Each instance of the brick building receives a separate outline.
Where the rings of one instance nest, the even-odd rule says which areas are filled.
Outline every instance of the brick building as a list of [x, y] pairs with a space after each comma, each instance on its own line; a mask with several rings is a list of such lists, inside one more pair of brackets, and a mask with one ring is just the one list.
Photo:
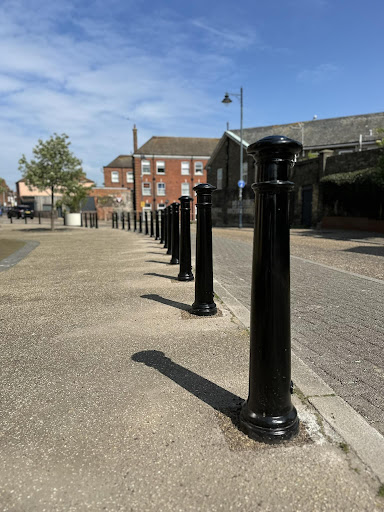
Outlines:
[[[154, 136], [138, 149], [134, 149], [133, 159], [134, 181], [136, 190], [134, 203], [137, 211], [153, 211], [163, 209], [166, 205], [178, 200], [181, 195], [190, 195], [193, 199], [195, 205], [196, 199], [192, 188], [199, 183], [207, 183], [207, 176], [205, 166], [218, 142], [218, 138], [158, 137]], [[195, 215], [195, 208], [191, 207], [193, 219]]]

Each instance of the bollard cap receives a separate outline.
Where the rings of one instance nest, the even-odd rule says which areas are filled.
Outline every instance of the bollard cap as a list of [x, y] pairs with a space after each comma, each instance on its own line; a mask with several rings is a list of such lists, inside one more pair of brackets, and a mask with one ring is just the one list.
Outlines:
[[277, 155], [284, 159], [294, 159], [297, 154], [302, 150], [302, 144], [299, 142], [282, 135], [271, 135], [263, 138], [251, 144], [247, 149], [247, 154], [254, 155], [256, 159], [258, 156]]
[[216, 188], [215, 186], [208, 184], [197, 184], [193, 189], [197, 194], [202, 193], [207, 193], [212, 192], [217, 189]]
[[183, 196], [182, 196], [178, 198], [180, 202], [184, 202], [191, 201], [194, 199], [192, 197], [185, 195]]

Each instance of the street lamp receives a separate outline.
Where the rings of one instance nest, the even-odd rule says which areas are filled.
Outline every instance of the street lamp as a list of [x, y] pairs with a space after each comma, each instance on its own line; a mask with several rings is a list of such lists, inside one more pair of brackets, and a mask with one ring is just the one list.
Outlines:
[[229, 96], [234, 96], [238, 98], [240, 102], [240, 175], [239, 173], [240, 178], [238, 184], [239, 192], [238, 196], [239, 200], [239, 228], [243, 228], [242, 221], [243, 208], [242, 199], [242, 190], [244, 186], [243, 177], [243, 89], [241, 86], [240, 90], [240, 94], [236, 93], [230, 93], [226, 92], [223, 100], [222, 101], [225, 105], [229, 105], [232, 101]]

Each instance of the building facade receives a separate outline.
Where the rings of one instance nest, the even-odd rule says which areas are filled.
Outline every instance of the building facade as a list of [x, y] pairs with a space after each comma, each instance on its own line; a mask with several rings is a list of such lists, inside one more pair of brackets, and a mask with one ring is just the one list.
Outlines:
[[200, 183], [207, 183], [207, 173], [205, 167], [219, 139], [215, 138], [156, 137], [152, 137], [149, 141], [135, 151], [133, 155], [133, 164], [135, 188], [135, 210], [140, 211], [154, 211], [163, 209], [169, 204], [178, 200], [181, 195], [189, 195], [194, 199], [191, 208], [193, 220], [195, 216], [195, 210], [196, 198], [192, 188]]

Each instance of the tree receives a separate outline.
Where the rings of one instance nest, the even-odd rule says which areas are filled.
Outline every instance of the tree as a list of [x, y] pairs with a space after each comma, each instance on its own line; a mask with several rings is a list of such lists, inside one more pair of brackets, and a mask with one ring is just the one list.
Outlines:
[[55, 133], [46, 142], [39, 139], [38, 143], [33, 149], [34, 158], [28, 163], [24, 153], [19, 161], [19, 169], [22, 173], [27, 185], [37, 187], [41, 192], [48, 188], [51, 192], [51, 230], [54, 230], [54, 195], [59, 192], [65, 194], [69, 192], [79, 185], [81, 179], [85, 176], [81, 166], [82, 162], [71, 153], [69, 149], [70, 143], [66, 134], [59, 135]]
[[66, 191], [61, 200], [57, 202], [58, 205], [63, 206], [68, 208], [70, 212], [79, 212], [84, 201], [88, 196], [92, 188], [93, 187], [84, 187], [82, 183], [78, 183], [73, 186], [68, 187]]
[[0, 178], [0, 196], [2, 203], [3, 208], [5, 205], [5, 197], [8, 191], [8, 187], [6, 184], [5, 180], [2, 178]]

